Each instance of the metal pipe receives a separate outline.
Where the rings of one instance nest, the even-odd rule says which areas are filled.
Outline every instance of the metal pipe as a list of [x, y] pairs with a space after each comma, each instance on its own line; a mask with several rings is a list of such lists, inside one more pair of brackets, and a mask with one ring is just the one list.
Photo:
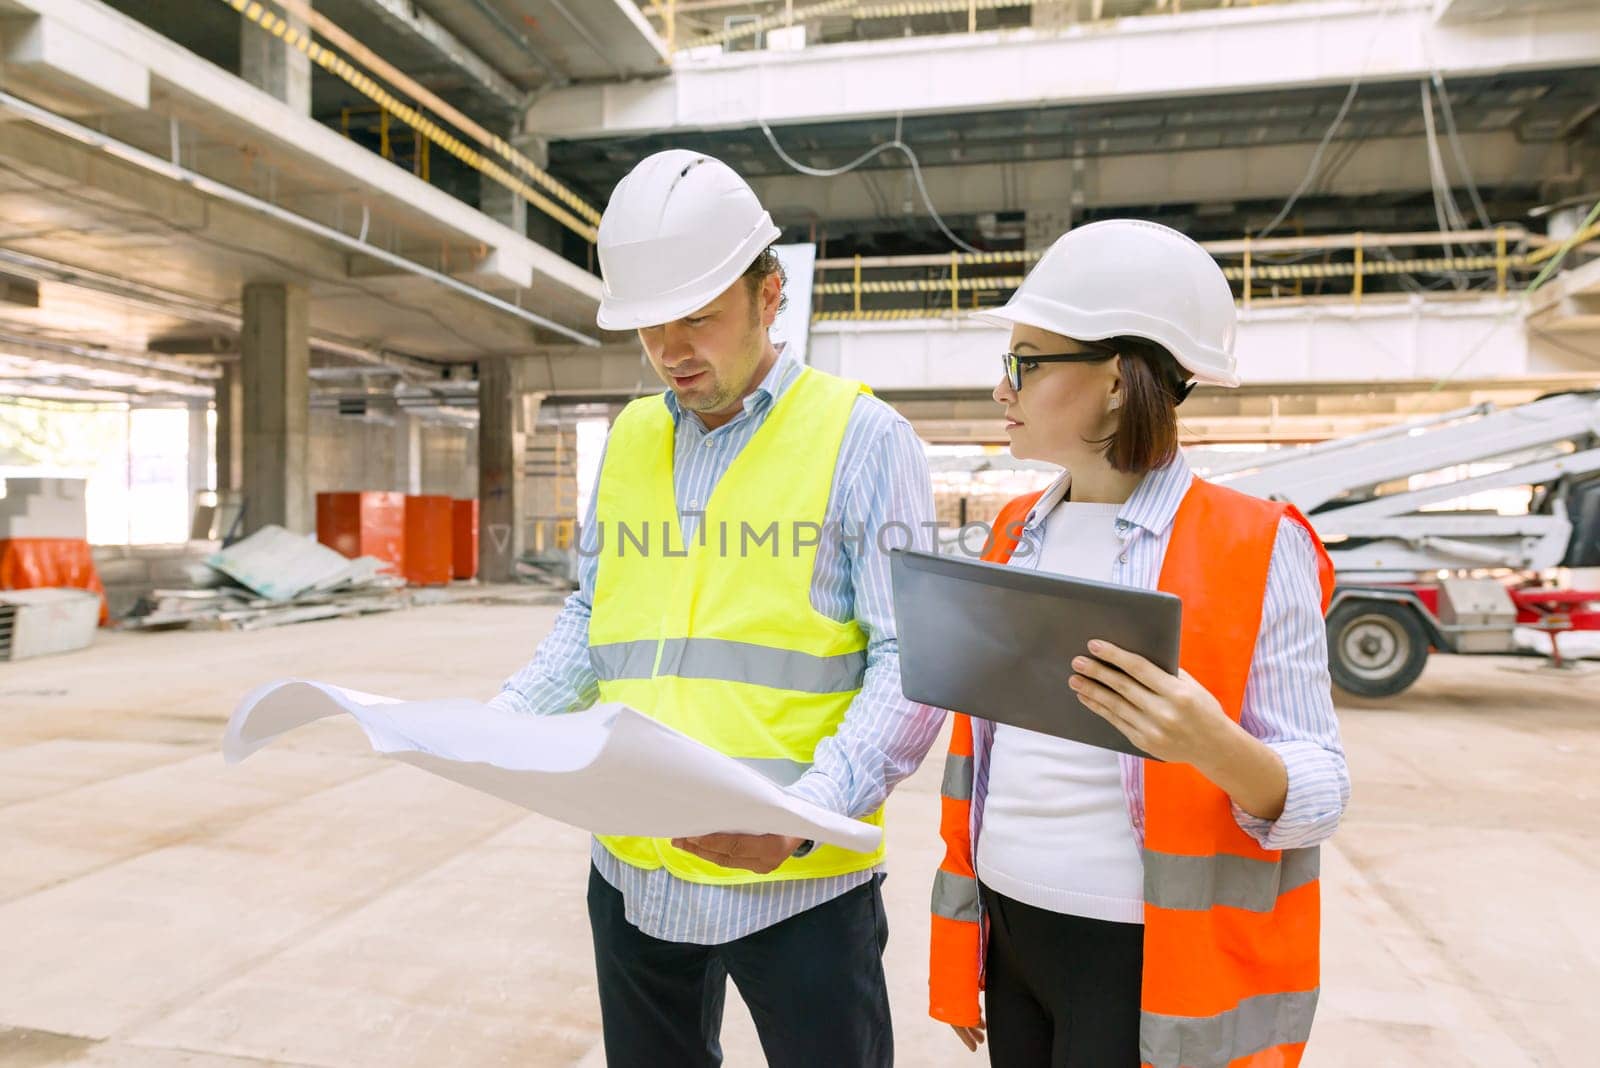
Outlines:
[[114, 365], [113, 369], [120, 368], [149, 371], [185, 379], [192, 385], [208, 384], [221, 378], [221, 371], [187, 366], [180, 363], [170, 363], [116, 350], [97, 348], [92, 349], [55, 340], [0, 332], [0, 346], [35, 349], [45, 354], [55, 353], [89, 365], [107, 364]]
[[[150, 308], [194, 322], [207, 322], [237, 330], [242, 327], [242, 316], [235, 311], [157, 289], [142, 283], [115, 278], [7, 249], [0, 249], [0, 263], [6, 263], [9, 269], [40, 281], [53, 281], [93, 291], [135, 307]], [[309, 340], [311, 349], [396, 369], [402, 374], [439, 378], [441, 365], [400, 354], [365, 348], [320, 335], [312, 335]]]
[[0, 108], [120, 159], [189, 186], [202, 193], [264, 215], [347, 249], [426, 279], [521, 320], [587, 346], [599, 347], [599, 340], [521, 308], [508, 301], [384, 249], [364, 243], [337, 230], [240, 191], [187, 168], [181, 167], [0, 90]]

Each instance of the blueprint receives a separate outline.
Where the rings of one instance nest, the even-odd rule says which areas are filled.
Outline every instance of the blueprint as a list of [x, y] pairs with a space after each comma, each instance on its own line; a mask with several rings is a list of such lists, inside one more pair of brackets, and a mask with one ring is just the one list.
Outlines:
[[232, 715], [222, 743], [225, 759], [235, 764], [295, 728], [329, 717], [347, 716], [355, 720], [377, 752], [594, 834], [672, 838], [722, 832], [798, 836], [863, 853], [876, 849], [882, 832], [875, 826], [833, 813], [787, 792], [755, 770], [621, 704], [602, 704], [582, 712], [552, 716], [525, 716], [466, 699], [403, 701], [310, 681], [291, 680], [269, 683], [246, 696]]

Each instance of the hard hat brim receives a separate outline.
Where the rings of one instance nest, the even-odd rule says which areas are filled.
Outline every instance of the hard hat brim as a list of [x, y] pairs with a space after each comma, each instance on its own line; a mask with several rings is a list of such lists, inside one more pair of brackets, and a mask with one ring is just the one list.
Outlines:
[[[1225, 372], [1185, 359], [1184, 346], [1177, 338], [1168, 337], [1171, 329], [1159, 321], [1130, 322], [1129, 313], [1122, 310], [1090, 312], [1061, 303], [1018, 293], [1005, 306], [968, 313], [970, 319], [996, 326], [1026, 325], [1082, 341], [1101, 341], [1120, 336], [1138, 337], [1160, 345], [1169, 351], [1198, 383], [1234, 388], [1241, 384], [1237, 373]], [[1225, 353], [1215, 353], [1213, 359], [1232, 361]]]

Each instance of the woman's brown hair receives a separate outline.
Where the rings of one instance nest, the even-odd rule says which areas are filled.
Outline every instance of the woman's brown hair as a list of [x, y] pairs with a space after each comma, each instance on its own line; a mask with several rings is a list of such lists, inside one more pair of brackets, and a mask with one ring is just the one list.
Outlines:
[[1121, 358], [1121, 378], [1122, 400], [1117, 427], [1111, 435], [1093, 443], [1101, 446], [1110, 465], [1119, 472], [1141, 474], [1166, 464], [1176, 455], [1178, 441], [1176, 408], [1186, 394], [1186, 373], [1164, 347], [1142, 339], [1119, 337], [1110, 341]]

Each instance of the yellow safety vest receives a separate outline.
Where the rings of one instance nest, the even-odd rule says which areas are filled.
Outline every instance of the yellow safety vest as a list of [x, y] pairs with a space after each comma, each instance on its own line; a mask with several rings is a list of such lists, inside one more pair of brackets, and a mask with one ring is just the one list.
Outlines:
[[[597, 571], [589, 630], [590, 651], [602, 701], [624, 703], [788, 785], [809, 769], [817, 743], [834, 734], [861, 685], [866, 665], [867, 636], [856, 621], [836, 622], [811, 606], [811, 580], [838, 454], [861, 385], [807, 368], [776, 402], [765, 421], [714, 488], [694, 539], [684, 545], [674, 490], [675, 423], [663, 397], [644, 398], [627, 405], [611, 429], [597, 493]], [[666, 839], [607, 836], [600, 842], [621, 861], [646, 869], [666, 868], [680, 878], [697, 883], [740, 884], [834, 876], [872, 868], [883, 860], [883, 848], [869, 855], [820, 844], [804, 858], [791, 858], [767, 876], [722, 867], [672, 847]], [[741, 829], [738, 813], [729, 812], [729, 830]], [[882, 809], [868, 820], [882, 825]]]

